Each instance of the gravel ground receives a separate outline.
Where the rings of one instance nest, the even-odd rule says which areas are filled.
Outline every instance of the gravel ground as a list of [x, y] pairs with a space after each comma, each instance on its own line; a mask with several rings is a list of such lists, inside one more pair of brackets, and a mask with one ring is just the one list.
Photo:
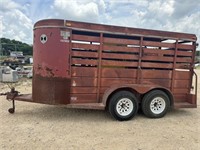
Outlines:
[[[88, 150], [105, 149], [140, 150], [200, 150], [200, 104], [197, 109], [182, 109], [170, 111], [164, 118], [158, 119], [151, 119], [147, 118], [142, 114], [140, 113], [130, 121], [124, 122], [119, 122], [112, 119], [108, 113], [104, 111], [89, 110], [69, 109], [64, 107], [36, 104], [24, 102], [16, 102], [16, 114], [8, 114], [7, 109], [11, 106], [11, 102], [6, 101], [4, 96], [0, 96], [0, 101], [0, 150], [7, 150], [13, 149], [18, 150], [22, 150], [52, 149], [81, 150], [85, 149]], [[27, 81], [21, 81], [17, 86], [16, 84], [18, 90], [24, 93], [31, 93], [31, 80]], [[7, 91], [6, 85], [2, 84], [0, 86], [0, 92], [4, 92]], [[200, 93], [198, 96], [198, 103], [200, 103]], [[199, 76], [200, 78], [200, 70], [196, 70]], [[198, 92], [200, 92], [200, 86], [199, 82]]]

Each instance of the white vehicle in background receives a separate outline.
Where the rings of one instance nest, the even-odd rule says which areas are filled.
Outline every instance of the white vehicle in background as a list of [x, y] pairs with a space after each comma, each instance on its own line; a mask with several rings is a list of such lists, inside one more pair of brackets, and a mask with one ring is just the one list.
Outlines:
[[32, 76], [32, 66], [20, 66], [22, 67], [17, 67], [16, 70], [18, 73], [19, 77], [26, 77], [31, 78]]

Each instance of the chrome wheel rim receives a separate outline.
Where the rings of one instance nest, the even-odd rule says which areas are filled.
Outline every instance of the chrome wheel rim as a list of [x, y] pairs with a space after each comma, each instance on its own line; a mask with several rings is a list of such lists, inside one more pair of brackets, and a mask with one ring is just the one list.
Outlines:
[[161, 97], [157, 97], [155, 98], [151, 101], [150, 106], [151, 111], [155, 114], [159, 114], [163, 112], [165, 109], [166, 105], [165, 100]]
[[133, 103], [130, 99], [126, 98], [124, 98], [120, 99], [117, 103], [116, 108], [117, 113], [122, 116], [127, 116], [128, 115], [132, 113], [130, 112], [132, 112], [134, 107], [133, 104]]

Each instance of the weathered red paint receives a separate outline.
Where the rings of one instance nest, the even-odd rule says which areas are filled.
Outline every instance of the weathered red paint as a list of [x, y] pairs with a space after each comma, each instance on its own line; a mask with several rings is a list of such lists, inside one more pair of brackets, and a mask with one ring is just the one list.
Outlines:
[[[190, 34], [152, 30], [133, 28], [113, 26], [62, 20], [55, 20], [51, 19], [37, 22], [34, 26], [34, 57], [33, 92], [32, 96], [17, 96], [15, 99], [26, 101], [30, 101], [38, 103], [53, 104], [65, 104], [69, 107], [74, 108], [105, 109], [109, 97], [115, 92], [121, 89], [126, 89], [131, 91], [138, 95], [138, 101], [140, 102], [139, 97], [148, 92], [155, 89], [159, 89], [165, 91], [170, 98], [173, 106], [178, 108], [183, 107], [196, 107], [197, 93], [195, 88], [195, 94], [190, 93], [192, 82], [194, 58], [196, 47], [196, 35]], [[43, 36], [47, 39], [45, 42], [40, 41]]]
[[[33, 83], [33, 100], [34, 102], [50, 104], [67, 104], [69, 103], [70, 81], [70, 69], [69, 58], [70, 60], [69, 39], [68, 38], [63, 40], [63, 37], [61, 36], [61, 32], [69, 32], [69, 30], [62, 28], [51, 28], [45, 27], [41, 28], [37, 28], [36, 24], [34, 31], [34, 44], [33, 49], [34, 53], [33, 57], [34, 61], [33, 68], [34, 68]], [[41, 42], [41, 35], [45, 35], [47, 39], [45, 43]], [[50, 25], [57, 25], [56, 23]]]
[[[61, 35], [60, 34], [61, 31], [66, 31], [66, 29], [54, 28], [39, 28], [34, 30], [34, 46], [33, 44], [34, 56], [34, 73], [35, 75], [39, 75], [45, 77], [54, 77], [65, 78], [70, 77], [69, 62], [68, 64], [69, 58], [69, 52], [70, 54], [69, 47], [69, 38], [68, 40], [67, 38], [68, 42], [64, 42], [60, 41], [63, 40]], [[43, 34], [47, 36], [47, 42], [43, 44], [40, 40], [40, 36]]]

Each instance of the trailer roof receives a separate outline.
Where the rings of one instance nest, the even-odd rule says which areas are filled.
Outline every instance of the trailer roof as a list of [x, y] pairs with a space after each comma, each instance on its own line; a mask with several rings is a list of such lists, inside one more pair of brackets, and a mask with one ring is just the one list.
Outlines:
[[158, 30], [144, 29], [140, 28], [124, 27], [120, 26], [108, 25], [92, 23], [81, 22], [68, 20], [54, 19], [48, 19], [44, 20], [41, 20], [35, 23], [34, 28], [51, 27], [55, 27], [68, 28], [76, 30], [88, 31], [95, 32], [101, 32], [106, 33], [123, 35], [132, 36], [142, 36], [147, 37], [160, 38], [164, 40], [167, 39], [176, 39], [192, 41], [196, 41], [197, 39], [196, 35], [194, 34], [185, 33], [175, 32], [164, 31]]

